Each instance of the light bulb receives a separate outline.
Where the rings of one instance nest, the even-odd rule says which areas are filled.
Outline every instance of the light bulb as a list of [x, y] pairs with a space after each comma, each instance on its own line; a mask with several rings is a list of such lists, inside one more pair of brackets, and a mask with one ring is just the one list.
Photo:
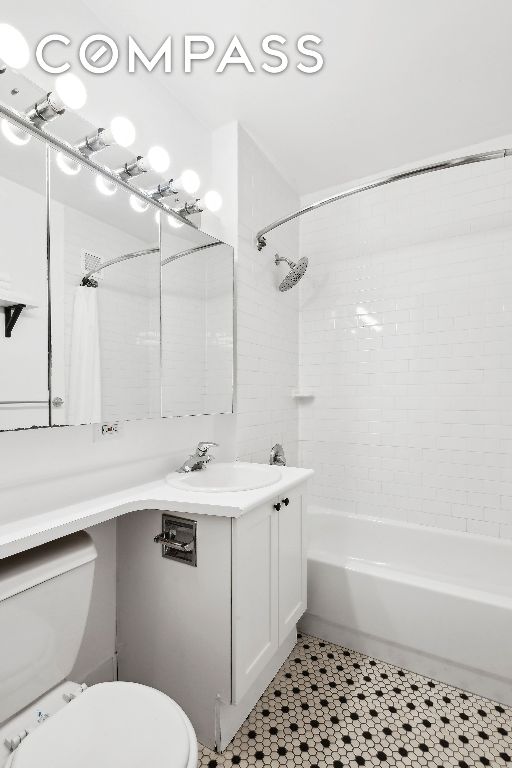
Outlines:
[[133, 210], [138, 213], [142, 213], [148, 210], [149, 206], [149, 202], [143, 200], [137, 196], [132, 194], [129, 199], [130, 205]]
[[168, 222], [171, 227], [177, 229], [181, 228], [183, 225], [183, 223], [170, 214], [168, 217]]
[[169, 168], [170, 162], [170, 158], [168, 153], [163, 147], [155, 146], [150, 148], [147, 154], [147, 160], [152, 170], [158, 173], [163, 173]]
[[31, 140], [31, 135], [14, 125], [4, 118], [1, 123], [1, 131], [5, 138], [13, 144], [17, 146], [24, 146]]
[[0, 23], [0, 60], [9, 67], [15, 69], [22, 69], [28, 64], [30, 57], [30, 51], [26, 40], [19, 30], [7, 23]]
[[122, 116], [118, 116], [113, 118], [110, 124], [109, 131], [114, 143], [119, 146], [127, 148], [134, 143], [136, 136], [136, 131], [134, 125], [128, 118]]
[[79, 109], [84, 106], [87, 100], [87, 94], [85, 86], [77, 76], [69, 72], [58, 76], [55, 81], [55, 89], [58, 96], [61, 100], [64, 106], [70, 109]]
[[77, 162], [60, 152], [58, 152], [56, 156], [56, 163], [60, 170], [67, 175], [74, 176], [78, 174], [81, 169], [81, 165]]
[[176, 189], [183, 189], [187, 194], [192, 195], [196, 193], [200, 186], [200, 178], [198, 174], [193, 170], [187, 168], [181, 175], [178, 181]]
[[111, 181], [100, 175], [97, 175], [96, 180], [96, 186], [99, 192], [106, 196], [110, 196], [115, 194], [117, 190], [117, 186], [115, 182]]
[[223, 202], [221, 195], [215, 190], [210, 190], [205, 194], [204, 198], [204, 202], [209, 211], [215, 213], [221, 209]]

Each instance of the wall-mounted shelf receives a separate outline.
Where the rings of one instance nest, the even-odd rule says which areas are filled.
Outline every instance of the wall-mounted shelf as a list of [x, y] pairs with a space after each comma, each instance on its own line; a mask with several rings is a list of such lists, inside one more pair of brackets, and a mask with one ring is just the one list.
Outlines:
[[4, 294], [0, 294], [0, 307], [3, 307], [5, 311], [5, 337], [10, 338], [13, 329], [23, 309], [34, 309], [37, 305], [31, 303], [25, 298], [20, 296]]

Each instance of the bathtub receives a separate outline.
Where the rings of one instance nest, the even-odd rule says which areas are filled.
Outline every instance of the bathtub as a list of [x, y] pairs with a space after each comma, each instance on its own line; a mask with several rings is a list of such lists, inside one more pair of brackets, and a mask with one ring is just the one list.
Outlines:
[[495, 700], [512, 706], [512, 543], [487, 537], [441, 530], [399, 522], [382, 521], [344, 514], [330, 509], [312, 507], [308, 516], [308, 610], [301, 622], [302, 631]]

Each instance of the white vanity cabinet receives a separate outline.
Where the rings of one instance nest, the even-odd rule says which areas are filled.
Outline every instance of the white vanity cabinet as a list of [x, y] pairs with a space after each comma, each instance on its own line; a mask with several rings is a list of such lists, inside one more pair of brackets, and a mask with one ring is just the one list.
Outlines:
[[295, 628], [306, 607], [306, 555], [304, 546], [302, 496], [300, 489], [285, 494], [233, 521], [232, 559], [233, 565], [232, 611], [233, 615], [233, 641], [232, 698], [235, 703], [241, 701], [274, 656], [280, 646]]
[[303, 502], [305, 508], [305, 497], [299, 492], [294, 490], [284, 498], [289, 500], [289, 504], [282, 504], [277, 516], [279, 549], [278, 568], [278, 623], [279, 643], [283, 641], [296, 626], [306, 609], [307, 605], [307, 560], [305, 526], [305, 516], [303, 510]]
[[197, 567], [161, 557], [162, 547], [152, 540], [162, 529], [162, 511], [146, 509], [118, 519], [118, 657], [119, 679], [142, 683], [160, 689], [176, 700], [190, 716], [200, 743], [223, 750], [291, 651], [296, 641], [296, 624], [306, 608], [306, 556], [304, 540], [305, 486], [302, 482], [236, 517], [190, 514], [175, 508], [168, 514], [196, 522]]

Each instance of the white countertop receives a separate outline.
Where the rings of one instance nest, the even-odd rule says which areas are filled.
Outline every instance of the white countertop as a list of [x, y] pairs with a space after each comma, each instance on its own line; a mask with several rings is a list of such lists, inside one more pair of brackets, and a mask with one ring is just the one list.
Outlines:
[[124, 490], [90, 499], [74, 504], [0, 525], [0, 559], [44, 543], [131, 512], [147, 509], [237, 518], [266, 502], [276, 498], [292, 488], [308, 480], [313, 474], [313, 470], [281, 466], [282, 476], [278, 482], [262, 488], [246, 491], [209, 493], [185, 491], [170, 486], [164, 479], [128, 488]]

